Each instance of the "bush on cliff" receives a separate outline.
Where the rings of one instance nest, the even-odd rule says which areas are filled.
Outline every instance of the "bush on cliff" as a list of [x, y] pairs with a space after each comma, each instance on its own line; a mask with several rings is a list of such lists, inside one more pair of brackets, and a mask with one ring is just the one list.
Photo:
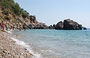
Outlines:
[[23, 15], [23, 18], [25, 16], [29, 16], [29, 13], [21, 8], [20, 8], [19, 4], [14, 2], [14, 0], [0, 0], [0, 6], [1, 6], [7, 9], [8, 9], [12, 10], [10, 11], [17, 15]]

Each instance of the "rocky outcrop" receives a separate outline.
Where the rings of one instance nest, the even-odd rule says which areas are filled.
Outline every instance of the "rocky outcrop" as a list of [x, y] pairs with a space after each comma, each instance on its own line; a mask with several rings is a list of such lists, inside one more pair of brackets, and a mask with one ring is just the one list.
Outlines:
[[43, 23], [39, 23], [37, 24], [31, 23], [29, 26], [30, 29], [48, 29], [48, 26]]
[[55, 29], [63, 29], [64, 25], [63, 27], [63, 22], [61, 21], [57, 23], [55, 27]]
[[[46, 28], [44, 27], [44, 24], [39, 24], [39, 22], [36, 20], [36, 17], [32, 15], [29, 16], [23, 17], [21, 13], [20, 15], [15, 15], [10, 9], [6, 9], [6, 8], [4, 8], [4, 7], [0, 6], [0, 21], [4, 20], [3, 21], [6, 21], [9, 22], [12, 25], [13, 24], [19, 25], [19, 24], [22, 25], [23, 29], [29, 29], [29, 26], [30, 24], [34, 23], [34, 26], [36, 26], [35, 28], [41, 28], [42, 27], [42, 28]], [[35, 25], [39, 24], [39, 27]], [[43, 27], [42, 26], [43, 26]]]
[[40, 25], [34, 28], [44, 28], [46, 27], [42, 27], [45, 25], [43, 24], [39, 24], [40, 23], [36, 20], [36, 16], [31, 15], [25, 10], [20, 7], [19, 4], [14, 2], [14, 0], [8, 0], [10, 1], [4, 0], [0, 0], [0, 21], [2, 21], [9, 22], [12, 26], [14, 24], [18, 25], [22, 25], [24, 29], [28, 29], [30, 24], [34, 23], [35, 26], [38, 24]]
[[67, 20], [64, 20], [64, 24], [62, 25], [64, 25], [63, 29], [68, 30], [81, 30], [82, 29], [82, 25], [81, 25], [74, 21], [69, 19], [65, 19]]
[[81, 24], [79, 24], [76, 22], [70, 19], [66, 19], [62, 22], [63, 21], [58, 22], [55, 26], [49, 26], [49, 27], [62, 30], [82, 30], [82, 28], [83, 28]]

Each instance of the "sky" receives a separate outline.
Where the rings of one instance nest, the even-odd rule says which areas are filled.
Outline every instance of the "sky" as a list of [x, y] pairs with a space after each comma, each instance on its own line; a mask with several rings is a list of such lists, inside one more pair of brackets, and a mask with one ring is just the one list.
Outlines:
[[46, 25], [50, 25], [55, 24], [60, 21], [62, 21], [69, 18], [70, 19], [75, 21], [81, 24], [86, 27], [90, 28], [90, 0], [13, 0], [16, 2], [20, 5], [20, 7], [24, 9], [25, 10], [31, 14], [29, 15], [33, 15], [36, 16], [37, 21], [45, 23]]

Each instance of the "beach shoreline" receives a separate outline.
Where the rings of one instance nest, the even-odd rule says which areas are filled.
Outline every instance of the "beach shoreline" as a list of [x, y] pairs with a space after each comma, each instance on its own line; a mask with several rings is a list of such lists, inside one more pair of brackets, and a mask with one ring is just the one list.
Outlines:
[[32, 58], [34, 55], [27, 50], [28, 49], [20, 45], [16, 44], [16, 41], [12, 40], [8, 33], [4, 32], [0, 32], [0, 58]]

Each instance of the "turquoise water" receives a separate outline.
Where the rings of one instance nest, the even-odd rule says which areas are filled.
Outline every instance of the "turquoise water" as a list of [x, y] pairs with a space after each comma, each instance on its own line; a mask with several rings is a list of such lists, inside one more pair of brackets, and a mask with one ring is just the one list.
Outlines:
[[27, 43], [31, 46], [34, 52], [42, 55], [42, 58], [90, 58], [90, 30], [44, 30], [44, 29], [42, 30], [38, 29], [40, 30], [36, 29], [37, 30], [32, 29], [32, 30], [21, 31], [17, 31], [13, 32], [14, 35], [18, 35], [17, 37], [18, 39], [23, 41]]

